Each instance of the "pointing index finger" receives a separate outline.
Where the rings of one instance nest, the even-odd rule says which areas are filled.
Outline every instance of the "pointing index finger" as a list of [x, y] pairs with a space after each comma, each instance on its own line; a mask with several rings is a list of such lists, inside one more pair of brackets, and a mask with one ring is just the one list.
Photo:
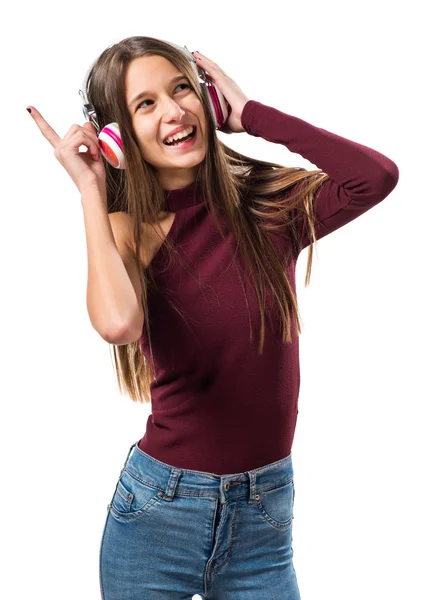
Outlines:
[[31, 113], [30, 113], [40, 130], [44, 136], [55, 149], [58, 143], [61, 139], [55, 131], [47, 122], [37, 110], [31, 105], [28, 106], [31, 108]]

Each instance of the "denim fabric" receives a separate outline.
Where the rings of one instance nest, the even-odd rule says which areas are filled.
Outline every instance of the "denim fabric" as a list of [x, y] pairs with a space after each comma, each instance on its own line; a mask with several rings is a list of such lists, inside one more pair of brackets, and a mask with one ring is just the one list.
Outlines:
[[268, 465], [246, 472], [224, 475], [178, 468], [165, 464], [143, 452], [135, 442], [130, 448], [110, 503], [101, 542], [99, 561], [101, 595], [103, 600], [189, 600], [198, 593], [204, 600], [301, 600], [292, 558], [292, 527], [295, 490], [291, 455]]

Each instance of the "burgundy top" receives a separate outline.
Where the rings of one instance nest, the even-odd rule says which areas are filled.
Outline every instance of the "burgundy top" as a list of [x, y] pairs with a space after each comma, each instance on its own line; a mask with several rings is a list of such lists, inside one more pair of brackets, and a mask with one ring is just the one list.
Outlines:
[[[145, 435], [137, 444], [143, 451], [168, 465], [222, 475], [238, 473], [264, 466], [290, 455], [297, 418], [300, 379], [299, 344], [295, 323], [292, 324], [292, 343], [283, 343], [278, 318], [272, 313], [273, 330], [266, 315], [263, 355], [259, 356], [260, 318], [258, 302], [250, 284], [245, 283], [248, 301], [247, 306], [235, 264], [229, 268], [232, 254], [219, 234], [198, 185], [193, 183], [183, 188], [165, 192], [169, 211], [177, 213], [167, 237], [176, 245], [185, 263], [184, 267], [174, 256], [168, 266], [165, 244], [161, 246], [151, 261], [161, 294], [150, 290], [148, 299], [151, 318], [151, 338], [157, 378], [151, 385], [152, 413], [148, 418]], [[317, 240], [356, 218], [386, 198], [396, 186], [399, 176], [397, 165], [383, 154], [251, 99], [242, 110], [242, 125], [247, 133], [284, 146], [308, 160], [332, 178], [324, 183], [315, 200]], [[283, 263], [295, 294], [295, 266], [300, 251], [311, 243], [305, 236], [302, 248], [292, 249], [290, 237], [274, 234], [273, 239], [281, 257], [292, 257]], [[143, 353], [151, 364], [147, 334], [144, 326], [140, 342]], [[168, 295], [178, 310], [173, 308], [162, 295]], [[228, 239], [235, 249], [234, 236], [229, 232]], [[252, 341], [250, 341], [249, 311], [251, 318]]]

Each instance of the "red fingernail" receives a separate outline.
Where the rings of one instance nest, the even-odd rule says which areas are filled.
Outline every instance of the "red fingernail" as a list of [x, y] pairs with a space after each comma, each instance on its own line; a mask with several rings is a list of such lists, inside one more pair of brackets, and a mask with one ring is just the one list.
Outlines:
[[27, 107], [26, 109], [31, 115], [31, 109]]

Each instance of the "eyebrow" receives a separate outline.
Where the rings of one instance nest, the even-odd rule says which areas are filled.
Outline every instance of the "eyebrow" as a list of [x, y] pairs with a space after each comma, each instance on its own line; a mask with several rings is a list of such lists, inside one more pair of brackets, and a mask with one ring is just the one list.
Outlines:
[[[148, 91], [144, 91], [142, 92], [141, 92], [132, 99], [128, 105], [129, 108], [133, 103], [147, 94], [151, 94], [153, 92]], [[174, 83], [182, 79], [187, 79], [186, 75], [181, 74], [180, 75], [175, 77], [171, 79], [169, 83]]]

